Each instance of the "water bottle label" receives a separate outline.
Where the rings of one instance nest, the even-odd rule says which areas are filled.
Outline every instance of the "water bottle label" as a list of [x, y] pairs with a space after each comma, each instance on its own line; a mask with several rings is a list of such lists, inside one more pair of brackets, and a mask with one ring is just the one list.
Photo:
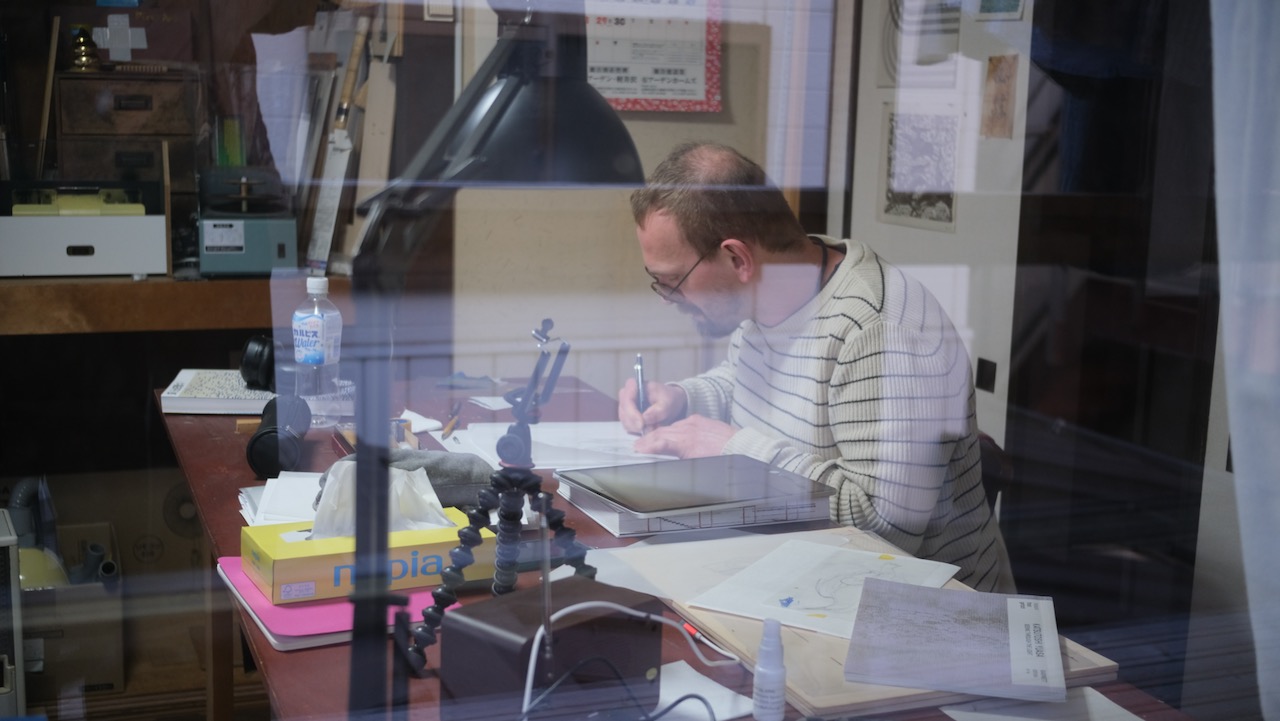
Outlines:
[[296, 313], [293, 318], [292, 329], [295, 352], [295, 362], [316, 365], [321, 365], [325, 363], [325, 353], [326, 347], [324, 335], [325, 328], [322, 316], [318, 314], [308, 314]]
[[332, 313], [325, 318], [324, 339], [325, 349], [324, 347], [325, 362], [337, 364], [340, 360], [341, 337], [343, 326], [340, 314]]

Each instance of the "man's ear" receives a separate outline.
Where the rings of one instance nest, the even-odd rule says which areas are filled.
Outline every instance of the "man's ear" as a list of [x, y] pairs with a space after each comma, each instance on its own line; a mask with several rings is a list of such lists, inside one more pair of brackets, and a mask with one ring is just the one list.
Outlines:
[[721, 249], [728, 253], [735, 273], [742, 283], [749, 282], [755, 273], [757, 264], [753, 247], [746, 242], [733, 238], [729, 238], [722, 241], [720, 245]]

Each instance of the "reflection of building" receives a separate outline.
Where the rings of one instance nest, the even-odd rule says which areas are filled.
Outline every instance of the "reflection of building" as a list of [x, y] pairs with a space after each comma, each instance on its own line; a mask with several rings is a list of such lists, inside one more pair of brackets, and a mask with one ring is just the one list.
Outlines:
[[1006, 449], [1015, 455], [1019, 480], [1006, 508], [1007, 537], [1021, 586], [1075, 599], [1058, 609], [1065, 628], [1110, 628], [1110, 634], [1148, 634], [1149, 648], [1170, 657], [1153, 667], [1151, 657], [1126, 659], [1134, 677], [1157, 673], [1174, 703], [1178, 701], [1184, 662], [1196, 628], [1192, 613], [1208, 441], [1217, 430], [1211, 426], [1212, 389], [1218, 324], [1217, 260], [1213, 214], [1207, 3], [1124, 3], [1107, 5], [1037, 2], [1031, 55], [1033, 96], [1040, 98], [1041, 133], [1028, 139], [1021, 227]]
[[[1001, 509], [1023, 591], [1054, 595], [1067, 633], [1105, 644], [1126, 677], [1205, 720], [1248, 718], [1257, 693], [1244, 666], [1252, 636], [1238, 643], [1242, 588], [1236, 518], [1221, 397], [1216, 394], [1219, 287], [1216, 228], [1223, 218], [1212, 184], [1222, 164], [1212, 147], [1208, 1], [1044, 0], [971, 4], [983, 12], [1022, 8], [1021, 19], [983, 20], [949, 0], [805, 3], [811, 16], [766, 17], [754, 4], [725, 0], [722, 106], [717, 112], [627, 113], [647, 168], [680, 137], [711, 137], [740, 147], [783, 178], [803, 178], [802, 209], [811, 230], [866, 240], [901, 267], [913, 267], [948, 308], [985, 379], [978, 392], [980, 426], [998, 437], [1018, 471]], [[150, 393], [183, 367], [227, 365], [251, 332], [270, 331], [267, 283], [117, 284], [64, 280], [0, 284], [4, 296], [6, 361], [16, 382], [0, 391], [6, 413], [3, 456], [10, 473], [49, 471], [57, 481], [61, 512], [74, 523], [115, 516], [130, 585], [157, 587], [198, 565], [198, 519], [185, 515], [171, 449], [157, 425]], [[567, 371], [610, 393], [620, 386], [638, 349], [660, 377], [682, 376], [718, 361], [724, 349], [703, 344], [675, 312], [655, 305], [633, 245], [625, 195], [494, 200], [472, 190], [459, 196], [452, 232], [441, 232], [420, 260], [431, 288], [409, 298], [398, 321], [399, 378], [461, 371], [510, 377], [527, 370], [527, 327], [548, 315], [576, 346]], [[190, 57], [216, 65], [202, 80], [213, 115], [241, 115], [247, 153], [268, 162], [261, 125], [274, 106], [252, 74], [255, 51], [249, 32], [283, 33], [311, 22], [308, 4], [219, 0], [216, 19], [195, 16]], [[398, 63], [392, 175], [411, 159], [454, 87], [454, 67], [466, 79], [496, 33], [469, 16], [445, 23], [410, 22], [404, 44], [415, 61]], [[10, 139], [36, 139], [50, 17], [39, 3], [4, 3], [3, 18], [13, 62], [5, 125]], [[1017, 57], [1017, 90], [1009, 135], [982, 132], [981, 89], [989, 61]], [[48, 435], [74, 403], [85, 426], [113, 433], [78, 433], [72, 455]], [[931, 31], [901, 14], [903, 6], [961, 8]], [[922, 109], [950, 102], [959, 123], [949, 127]], [[1207, 633], [1226, 640], [1220, 658], [1195, 648]], [[13, 166], [29, 165], [27, 147], [13, 146]], [[1253, 340], [1265, 360], [1270, 340], [1260, 332]], [[827, 197], [829, 176], [850, 183]], [[887, 135], [886, 104], [898, 112]], [[830, 124], [830, 110], [852, 114]], [[1250, 237], [1275, 237], [1265, 225]]]

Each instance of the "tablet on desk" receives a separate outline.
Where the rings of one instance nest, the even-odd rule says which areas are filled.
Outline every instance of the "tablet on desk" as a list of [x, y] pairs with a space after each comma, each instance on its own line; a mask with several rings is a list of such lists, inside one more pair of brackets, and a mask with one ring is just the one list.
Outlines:
[[616, 466], [562, 470], [555, 474], [556, 478], [576, 491], [581, 490], [618, 509], [640, 518], [657, 518], [677, 513], [700, 512], [735, 508], [784, 499], [822, 499], [833, 495], [833, 489], [800, 475], [742, 455], [722, 455], [710, 457]]

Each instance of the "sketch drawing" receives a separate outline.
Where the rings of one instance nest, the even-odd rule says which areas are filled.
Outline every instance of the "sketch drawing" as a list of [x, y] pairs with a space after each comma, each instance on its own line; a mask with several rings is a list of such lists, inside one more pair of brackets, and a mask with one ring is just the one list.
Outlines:
[[866, 558], [850, 557], [845, 554], [831, 554], [829, 563], [816, 568], [812, 572], [796, 579], [788, 589], [788, 595], [778, 602], [784, 607], [799, 611], [832, 614], [856, 613], [863, 584], [868, 577], [891, 579], [899, 577], [903, 574], [902, 564], [895, 557], [877, 558], [875, 563], [868, 564]]
[[868, 579], [845, 661], [845, 679], [854, 682], [874, 683], [1042, 701], [1061, 701], [1066, 697], [1061, 655], [1052, 598], [971, 592], [966, 590], [928, 588]]
[[692, 605], [755, 618], [777, 617], [781, 623], [847, 638], [857, 610], [864, 581], [873, 578], [938, 587], [954, 576], [955, 566], [898, 555], [868, 552], [795, 540], [790, 540], [690, 601]]

